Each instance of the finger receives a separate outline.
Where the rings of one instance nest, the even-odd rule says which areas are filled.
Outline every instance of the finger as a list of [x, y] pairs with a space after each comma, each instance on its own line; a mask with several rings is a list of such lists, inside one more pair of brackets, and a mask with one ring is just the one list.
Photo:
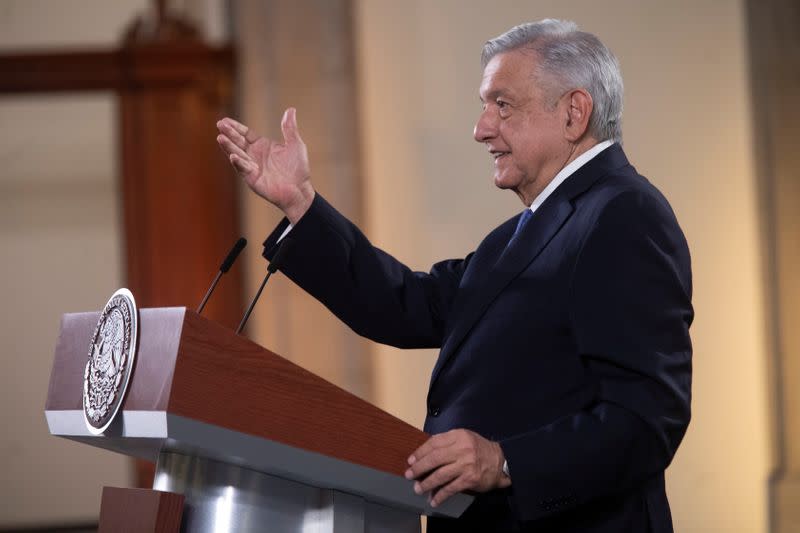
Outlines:
[[436, 469], [455, 462], [455, 456], [451, 448], [433, 449], [430, 453], [419, 458], [406, 472], [406, 479], [417, 479], [426, 475]]
[[447, 464], [433, 471], [425, 478], [414, 483], [414, 490], [416, 494], [421, 494], [439, 489], [452, 481], [461, 475], [461, 467], [456, 464]]
[[251, 174], [255, 170], [255, 166], [250, 162], [241, 158], [235, 154], [232, 154], [228, 157], [231, 163], [237, 171], [244, 176]]
[[284, 113], [281, 123], [281, 127], [284, 139], [284, 141], [288, 144], [292, 142], [302, 142], [299, 132], [296, 117], [296, 108], [289, 107]]
[[220, 127], [226, 125], [236, 130], [239, 134], [243, 136], [247, 135], [249, 128], [245, 125], [239, 122], [234, 119], [229, 117], [226, 117], [217, 122], [217, 126]]
[[230, 155], [234, 154], [246, 160], [253, 160], [247, 154], [247, 153], [238, 146], [228, 137], [224, 135], [219, 135], [217, 138], [217, 142], [226, 153]]
[[413, 465], [417, 461], [424, 456], [430, 453], [435, 449], [447, 447], [454, 443], [456, 435], [453, 430], [445, 433], [434, 435], [431, 437], [409, 456], [407, 461], [409, 465]]
[[259, 139], [260, 136], [253, 130], [247, 126], [231, 118], [227, 117], [216, 123], [219, 129], [235, 133], [237, 139], [241, 138], [243, 142], [243, 146], [245, 149], [247, 145], [252, 143]]
[[235, 145], [239, 146], [242, 150], [246, 150], [251, 143], [247, 141], [245, 137], [229, 124], [224, 124], [219, 127], [220, 134], [230, 139]]
[[431, 494], [430, 503], [431, 507], [437, 507], [443, 503], [453, 495], [459, 493], [468, 488], [468, 487], [464, 480], [463, 476], [461, 476], [452, 481], [438, 490]]

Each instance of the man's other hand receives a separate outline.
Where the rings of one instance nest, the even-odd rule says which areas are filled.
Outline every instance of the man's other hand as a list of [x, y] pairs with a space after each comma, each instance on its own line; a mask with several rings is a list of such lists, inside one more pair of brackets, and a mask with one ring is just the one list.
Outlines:
[[497, 488], [504, 488], [511, 485], [511, 479], [503, 473], [504, 454], [499, 444], [486, 439], [475, 433], [463, 428], [432, 436], [408, 458], [409, 467], [405, 474], [405, 478], [415, 480], [414, 491], [418, 494], [429, 493], [429, 501], [432, 507], [438, 506], [451, 496], [457, 493], [468, 490], [484, 492]]
[[252, 190], [282, 210], [292, 224], [296, 224], [310, 206], [315, 194], [310, 181], [310, 167], [306, 146], [300, 136], [296, 119], [296, 109], [290, 108], [285, 111], [281, 124], [283, 143], [276, 142], [259, 135], [246, 126], [231, 118], [225, 118], [216, 123], [220, 133], [217, 137], [217, 142], [227, 155], [235, 170], [245, 181]]

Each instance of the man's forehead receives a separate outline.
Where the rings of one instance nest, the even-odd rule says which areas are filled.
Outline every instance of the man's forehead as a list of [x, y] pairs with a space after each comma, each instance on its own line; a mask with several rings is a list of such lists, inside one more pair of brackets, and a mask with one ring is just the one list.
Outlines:
[[520, 89], [521, 82], [528, 86], [528, 82], [533, 83], [533, 71], [535, 64], [535, 55], [531, 50], [518, 49], [496, 54], [487, 64], [484, 69], [479, 90], [479, 97], [483, 100], [493, 99]]

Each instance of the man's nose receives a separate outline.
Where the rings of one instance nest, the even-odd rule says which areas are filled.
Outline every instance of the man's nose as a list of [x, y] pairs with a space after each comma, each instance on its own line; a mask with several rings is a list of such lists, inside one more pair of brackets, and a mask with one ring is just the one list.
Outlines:
[[473, 137], [478, 142], [485, 142], [495, 137], [497, 132], [497, 126], [490, 110], [487, 109], [482, 111], [474, 128]]

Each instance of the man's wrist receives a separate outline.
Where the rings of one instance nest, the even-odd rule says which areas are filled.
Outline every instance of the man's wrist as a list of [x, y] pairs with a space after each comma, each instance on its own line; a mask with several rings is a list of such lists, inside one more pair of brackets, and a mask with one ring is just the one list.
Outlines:
[[498, 455], [498, 460], [497, 464], [499, 468], [499, 473], [497, 477], [497, 488], [505, 488], [511, 485], [511, 481], [509, 467], [502, 448], [498, 442], [493, 443], [496, 447]]
[[298, 200], [283, 209], [285, 215], [289, 221], [293, 226], [297, 224], [310, 207], [316, 194], [313, 188], [309, 183], [300, 193]]

